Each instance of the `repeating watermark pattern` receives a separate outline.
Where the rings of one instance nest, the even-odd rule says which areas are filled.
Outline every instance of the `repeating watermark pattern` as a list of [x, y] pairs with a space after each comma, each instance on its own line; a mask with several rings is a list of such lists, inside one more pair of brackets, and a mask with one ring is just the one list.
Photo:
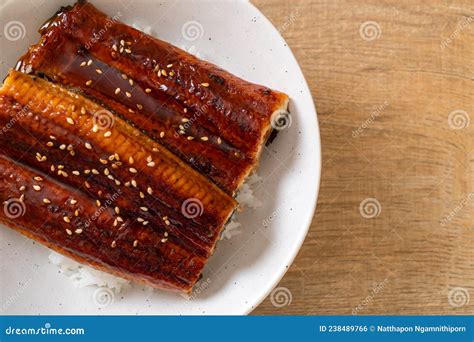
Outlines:
[[459, 109], [452, 111], [448, 116], [448, 125], [453, 129], [459, 130], [467, 128], [470, 124], [470, 118], [467, 112], [461, 109]]
[[299, 10], [300, 9], [296, 9], [296, 11], [292, 12], [287, 18], [283, 24], [278, 28], [278, 30], [280, 33], [284, 33], [296, 20], [300, 15]]
[[15, 21], [9, 21], [9, 22], [5, 24], [3, 32], [6, 39], [10, 41], [16, 41], [20, 40], [24, 38], [26, 34], [26, 30], [25, 26], [22, 22], [14, 20]]
[[4, 211], [5, 215], [9, 218], [14, 219], [18, 218], [24, 215], [26, 211], [26, 207], [25, 204], [21, 198], [12, 198], [4, 202]]
[[270, 299], [272, 305], [277, 308], [281, 308], [290, 305], [293, 299], [291, 291], [288, 288], [284, 287], [277, 287], [271, 292]]
[[377, 22], [373, 21], [367, 21], [363, 23], [362, 23], [359, 28], [359, 33], [362, 39], [366, 41], [373, 41], [380, 38], [382, 31], [380, 26]]
[[21, 296], [24, 292], [27, 287], [32, 283], [33, 279], [33, 277], [29, 277], [24, 283], [19, 286], [13, 294], [7, 298], [0, 309], [0, 313], [4, 312], [16, 302]]
[[188, 41], [195, 41], [203, 37], [204, 31], [202, 24], [197, 21], [187, 21], [187, 22], [183, 24], [181, 32], [184, 39]]
[[262, 221], [262, 223], [263, 227], [267, 228], [274, 219], [279, 215], [280, 210], [278, 207], [278, 209], [274, 211], [266, 218]]
[[280, 131], [282, 130], [290, 127], [292, 123], [292, 117], [290, 113], [288, 111], [284, 110], [277, 110], [272, 114], [271, 121], [271, 125], [273, 129]]
[[456, 28], [451, 35], [440, 43], [440, 48], [444, 50], [445, 49], [470, 25], [474, 20], [474, 16], [470, 16], [462, 19], [458, 24]]
[[104, 27], [96, 32], [94, 32], [92, 38], [84, 45], [87, 50], [88, 50], [96, 43], [102, 39], [102, 38], [110, 28], [111, 27], [113, 26], [114, 22], [118, 21], [122, 17], [122, 13], [120, 11], [111, 18], [107, 17]]
[[212, 282], [210, 278], [207, 278], [207, 279], [199, 281], [199, 282], [193, 289], [193, 290], [192, 294], [188, 297], [186, 297], [187, 299], [191, 301], [194, 300], [201, 294], [206, 290], [207, 290]]
[[93, 303], [100, 308], [104, 308], [112, 304], [113, 304], [115, 297], [114, 292], [110, 289], [106, 287], [100, 287], [95, 290], [93, 294]]
[[30, 102], [27, 104], [15, 115], [4, 125], [0, 131], [0, 135], [3, 135], [7, 133], [18, 121], [29, 113], [31, 107], [30, 106]]
[[357, 306], [353, 308], [352, 313], [354, 315], [356, 315], [366, 307], [372, 303], [377, 295], [381, 292], [389, 281], [387, 277], [382, 282], [378, 283], [371, 291], [370, 294], [365, 297]]
[[114, 116], [110, 111], [103, 109], [96, 111], [93, 115], [93, 121], [94, 127], [95, 127], [100, 130], [104, 130], [112, 128], [114, 125], [115, 120]]
[[86, 221], [84, 226], [89, 227], [91, 223], [97, 220], [103, 212], [104, 212], [113, 205], [117, 198], [122, 195], [122, 191], [121, 189], [117, 189], [117, 191], [110, 196], [110, 197], [106, 199], [104, 203], [100, 205], [100, 207], [94, 212], [92, 216], [90, 216]]
[[198, 199], [194, 198], [190, 198], [185, 200], [182, 204], [181, 209], [182, 214], [187, 218], [192, 219], [202, 215], [204, 211], [204, 208], [202, 202]]
[[374, 218], [379, 216], [382, 210], [382, 207], [380, 203], [377, 199], [373, 198], [366, 198], [360, 203], [359, 208], [360, 215], [365, 218], [370, 219]]
[[471, 201], [474, 196], [474, 193], [471, 192], [464, 198], [461, 201], [450, 213], [441, 220], [440, 224], [443, 228], [444, 227], [454, 218], [460, 213], [467, 204]]
[[366, 119], [362, 125], [361, 125], [356, 129], [352, 131], [352, 137], [355, 138], [359, 137], [363, 131], [373, 123], [378, 116], [380, 116], [389, 104], [389, 102], [387, 101], [383, 101], [385, 102], [381, 105], [377, 106], [377, 108], [373, 111], [372, 111], [370, 116]]
[[469, 304], [470, 300], [470, 296], [469, 292], [466, 288], [460, 287], [455, 287], [450, 290], [448, 294], [448, 303], [453, 307], [462, 307]]

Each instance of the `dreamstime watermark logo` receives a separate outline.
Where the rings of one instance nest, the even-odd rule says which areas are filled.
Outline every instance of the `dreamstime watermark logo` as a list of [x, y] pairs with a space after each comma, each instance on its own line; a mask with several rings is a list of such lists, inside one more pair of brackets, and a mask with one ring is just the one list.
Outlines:
[[377, 39], [380, 38], [381, 34], [381, 28], [379, 24], [377, 22], [373, 21], [367, 21], [363, 23], [362, 23], [359, 28], [359, 33], [362, 39], [366, 41], [372, 41]]
[[182, 214], [187, 218], [192, 219], [202, 215], [204, 210], [202, 202], [198, 199], [194, 198], [188, 198], [182, 203], [181, 210]]
[[458, 23], [457, 27], [449, 37], [441, 42], [440, 44], [440, 48], [442, 49], [446, 49], [465, 29], [474, 21], [474, 16], [470, 16], [466, 18], [464, 18]]
[[106, 307], [110, 305], [114, 302], [115, 297], [114, 292], [110, 289], [106, 287], [100, 287], [95, 290], [93, 294], [93, 303], [99, 307], [102, 308]]
[[463, 110], [459, 109], [451, 112], [448, 116], [448, 125], [453, 129], [460, 130], [468, 127], [470, 123], [470, 118], [467, 112]]
[[359, 137], [362, 132], [371, 124], [372, 124], [379, 115], [381, 115], [386, 108], [389, 104], [389, 102], [387, 101], [383, 101], [385, 102], [381, 105], [377, 106], [377, 108], [373, 111], [371, 113], [370, 117], [366, 119], [362, 125], [361, 125], [356, 129], [352, 131], [352, 137], [355, 138]]
[[444, 227], [454, 218], [458, 215], [467, 204], [471, 201], [474, 196], [474, 192], [471, 192], [464, 198], [461, 201], [450, 213], [441, 220], [440, 224], [443, 228]]
[[114, 116], [110, 111], [103, 109], [96, 111], [93, 116], [93, 122], [95, 127], [100, 130], [104, 130], [112, 128], [114, 125], [115, 120]]
[[24, 38], [26, 34], [26, 29], [23, 23], [19, 21], [9, 21], [9, 22], [5, 24], [3, 32], [6, 39], [10, 41], [17, 41]]
[[284, 287], [277, 287], [272, 291], [270, 296], [270, 300], [273, 306], [277, 308], [281, 308], [290, 305], [292, 301], [292, 294], [290, 290], [288, 288]]
[[292, 123], [292, 119], [291, 115], [288, 111], [284, 110], [277, 110], [272, 114], [271, 121], [271, 125], [273, 129], [280, 131], [282, 130], [290, 127]]
[[18, 218], [24, 215], [26, 211], [26, 207], [22, 199], [18, 198], [12, 198], [4, 202], [4, 211], [5, 215], [9, 218], [14, 219]]
[[370, 219], [377, 217], [380, 215], [382, 208], [380, 203], [377, 199], [373, 198], [366, 198], [360, 203], [359, 208], [360, 215], [365, 218]]
[[382, 282], [378, 283], [372, 290], [370, 294], [363, 299], [355, 308], [354, 307], [351, 314], [356, 315], [361, 311], [367, 306], [371, 304], [376, 296], [381, 292], [389, 281], [386, 277]]
[[202, 38], [204, 31], [202, 24], [197, 21], [189, 21], [185, 23], [184, 23], [181, 30], [183, 38], [187, 40], [188, 41], [195, 41], [201, 38]]
[[448, 303], [453, 307], [462, 307], [469, 304], [470, 300], [470, 296], [468, 290], [465, 288], [459, 287], [455, 287], [450, 290], [448, 294]]

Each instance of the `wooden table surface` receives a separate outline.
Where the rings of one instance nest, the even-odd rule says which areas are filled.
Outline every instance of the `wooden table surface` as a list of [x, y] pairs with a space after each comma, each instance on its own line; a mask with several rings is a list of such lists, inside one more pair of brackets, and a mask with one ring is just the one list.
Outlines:
[[322, 139], [322, 178], [316, 214], [305, 242], [295, 261], [275, 291], [255, 310], [253, 314], [474, 314], [474, 152], [474, 26], [474, 4], [471, 0], [419, 1], [341, 1], [323, 0], [317, 1], [253, 0], [256, 5], [282, 33], [303, 69], [316, 103]]

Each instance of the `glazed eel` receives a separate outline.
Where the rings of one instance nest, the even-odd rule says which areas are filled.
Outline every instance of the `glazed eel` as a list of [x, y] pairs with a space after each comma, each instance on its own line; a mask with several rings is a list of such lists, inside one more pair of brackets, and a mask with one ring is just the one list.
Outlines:
[[256, 166], [263, 147], [272, 130], [272, 118], [288, 107], [288, 96], [283, 93], [245, 81], [170, 44], [145, 34], [106, 15], [85, 1], [80, 1], [71, 7], [64, 7], [40, 29], [41, 39], [37, 45], [31, 47], [26, 55], [21, 58], [17, 66], [18, 70], [39, 75], [60, 83], [77, 88], [134, 125], [144, 133], [166, 147], [230, 194], [234, 194], [245, 179]]
[[236, 202], [227, 194], [172, 153], [99, 105], [75, 93], [37, 77], [11, 70], [0, 92], [0, 151], [0, 199], [4, 204], [4, 210], [0, 212], [0, 221], [55, 250], [95, 267], [126, 278], [143, 282], [156, 287], [189, 293], [198, 279], [207, 260], [211, 256], [224, 225], [236, 207]]

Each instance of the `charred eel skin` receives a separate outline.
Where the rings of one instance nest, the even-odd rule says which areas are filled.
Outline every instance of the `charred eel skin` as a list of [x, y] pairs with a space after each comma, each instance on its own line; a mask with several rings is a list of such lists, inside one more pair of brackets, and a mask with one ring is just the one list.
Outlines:
[[57, 82], [76, 87], [129, 121], [148, 135], [168, 148], [227, 192], [233, 194], [252, 170], [256, 167], [262, 148], [272, 129], [271, 125], [272, 115], [288, 107], [288, 95], [265, 87], [247, 82], [207, 62], [201, 60], [172, 45], [138, 31], [107, 16], [89, 3], [81, 1], [71, 7], [63, 8], [40, 29], [41, 41], [30, 49], [20, 60], [17, 66], [19, 70], [45, 76]]
[[169, 151], [102, 107], [91, 101], [50, 82], [12, 70], [0, 91], [0, 123], [4, 128], [0, 133], [0, 196], [5, 206], [13, 200], [19, 201], [26, 207], [27, 215], [12, 218], [4, 211], [0, 220], [33, 238], [80, 261], [123, 277], [144, 282], [156, 287], [189, 293], [198, 279], [207, 260], [211, 256], [224, 225], [236, 207], [236, 201]]

